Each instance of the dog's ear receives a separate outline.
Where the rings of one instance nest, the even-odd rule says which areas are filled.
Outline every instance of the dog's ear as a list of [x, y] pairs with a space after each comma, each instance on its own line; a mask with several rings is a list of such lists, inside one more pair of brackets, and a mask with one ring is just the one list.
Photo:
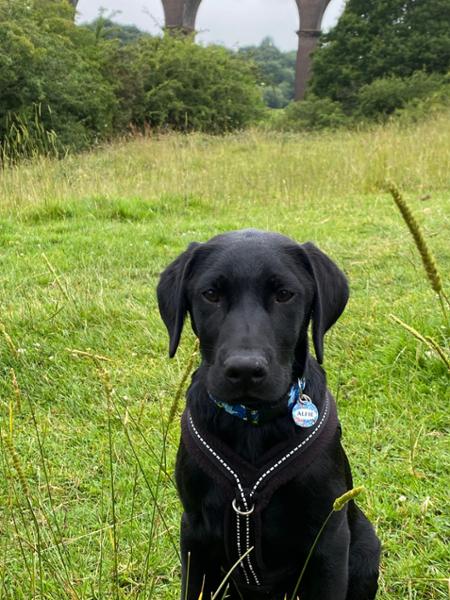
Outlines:
[[302, 252], [304, 264], [314, 279], [315, 287], [315, 294], [312, 311], [312, 336], [316, 357], [319, 363], [323, 363], [324, 343], [324, 335], [338, 319], [346, 306], [349, 296], [349, 289], [347, 280], [344, 274], [327, 255], [322, 252], [313, 243], [305, 243], [300, 246]]
[[175, 354], [178, 347], [188, 306], [186, 294], [186, 281], [190, 272], [195, 255], [195, 251], [201, 245], [194, 242], [189, 245], [186, 251], [176, 258], [161, 274], [159, 283], [157, 287], [157, 295], [159, 308], [161, 316], [167, 328], [170, 337], [169, 352], [171, 359]]

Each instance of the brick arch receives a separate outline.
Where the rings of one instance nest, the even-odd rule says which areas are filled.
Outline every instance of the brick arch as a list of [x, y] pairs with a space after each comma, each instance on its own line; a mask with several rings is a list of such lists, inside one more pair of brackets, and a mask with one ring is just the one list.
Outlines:
[[[295, 94], [296, 101], [302, 99], [305, 94], [311, 70], [311, 54], [317, 45], [321, 29], [321, 24], [325, 11], [331, 0], [295, 0], [299, 12], [300, 28], [298, 32], [299, 42], [297, 56]], [[186, 33], [194, 33], [197, 13], [202, 0], [162, 0], [165, 19], [165, 27], [169, 30], [176, 30]]]

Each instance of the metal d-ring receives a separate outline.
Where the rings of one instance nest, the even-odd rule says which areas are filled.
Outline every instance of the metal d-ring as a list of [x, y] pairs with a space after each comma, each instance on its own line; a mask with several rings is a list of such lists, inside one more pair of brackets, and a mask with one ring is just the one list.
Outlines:
[[237, 507], [236, 503], [236, 499], [233, 499], [232, 504], [232, 506], [235, 512], [240, 515], [243, 516], [247, 516], [253, 513], [255, 507], [254, 503], [251, 508], [251, 509], [246, 511], [242, 511]]

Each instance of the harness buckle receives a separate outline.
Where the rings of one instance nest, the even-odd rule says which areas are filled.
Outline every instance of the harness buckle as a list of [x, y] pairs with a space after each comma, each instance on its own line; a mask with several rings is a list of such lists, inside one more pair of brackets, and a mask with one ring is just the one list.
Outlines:
[[253, 504], [251, 508], [249, 510], [245, 511], [240, 510], [240, 508], [238, 508], [236, 502], [236, 497], [232, 502], [232, 507], [235, 512], [241, 516], [248, 516], [253, 513], [253, 512], [255, 508], [255, 504]]

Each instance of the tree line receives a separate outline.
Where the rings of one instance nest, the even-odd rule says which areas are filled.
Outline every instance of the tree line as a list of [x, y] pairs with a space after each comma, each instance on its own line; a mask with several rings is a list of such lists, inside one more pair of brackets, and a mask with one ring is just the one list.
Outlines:
[[348, 0], [344, 13], [334, 29], [322, 37], [313, 62], [313, 74], [306, 100], [294, 104], [295, 52], [281, 52], [268, 37], [259, 45], [232, 51], [216, 45], [202, 47], [186, 36], [151, 36], [132, 26], [120, 26], [102, 17], [87, 25], [75, 25], [73, 5], [65, 0], [0, 0], [0, 142], [2, 155], [31, 154], [37, 151], [63, 151], [68, 148], [79, 150], [137, 128], [172, 129], [183, 131], [197, 130], [217, 134], [242, 128], [261, 121], [286, 129], [306, 129], [339, 126], [367, 120], [379, 120], [406, 109], [417, 114], [425, 113], [431, 104], [450, 105], [450, 0]]
[[131, 28], [113, 27], [101, 18], [89, 26], [77, 26], [74, 22], [74, 8], [65, 0], [0, 0], [0, 138], [4, 152], [13, 153], [17, 148], [25, 152], [48, 147], [61, 151], [68, 147], [78, 150], [125, 132], [131, 127], [171, 128], [183, 131], [198, 130], [217, 133], [244, 127], [258, 118], [263, 107], [253, 65], [241, 57], [219, 46], [205, 48], [195, 44], [193, 40], [149, 36]]

